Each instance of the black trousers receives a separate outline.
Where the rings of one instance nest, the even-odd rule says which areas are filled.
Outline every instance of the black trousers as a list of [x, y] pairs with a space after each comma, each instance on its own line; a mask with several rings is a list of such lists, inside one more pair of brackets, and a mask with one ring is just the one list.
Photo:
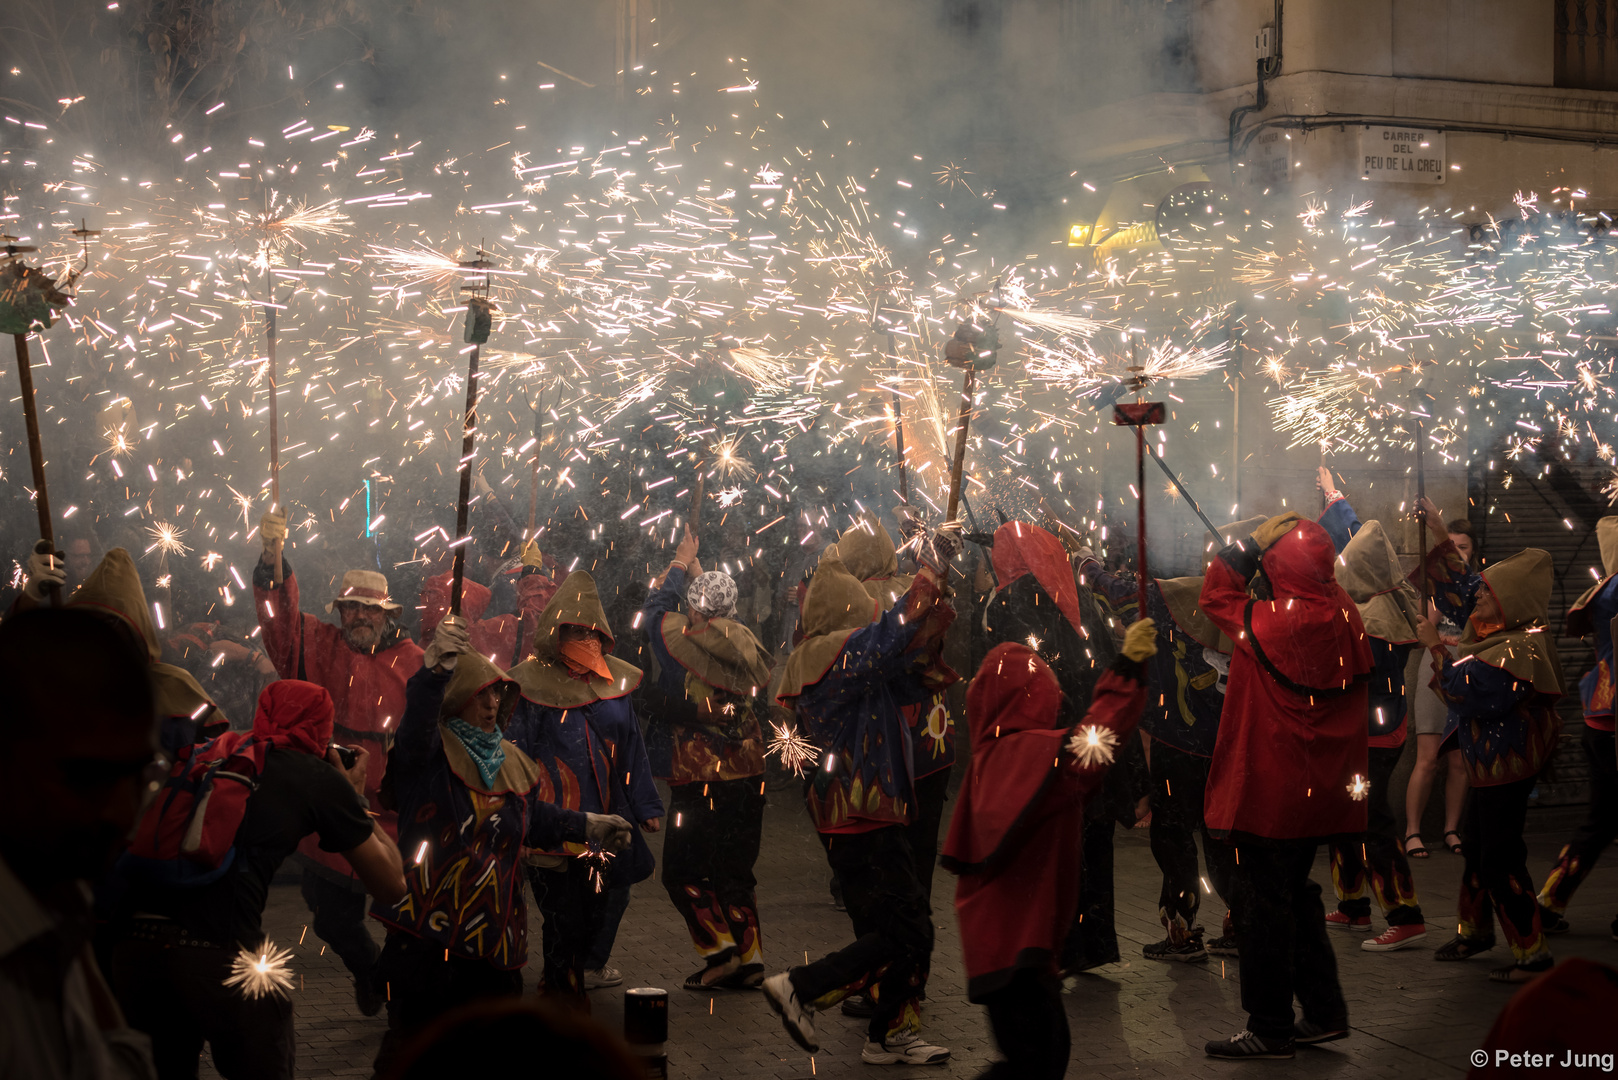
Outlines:
[[1109, 814], [1087, 817], [1084, 826], [1078, 906], [1059, 958], [1059, 966], [1063, 972], [1077, 972], [1120, 960], [1114, 908], [1114, 842], [1116, 822]]
[[868, 1039], [881, 1041], [906, 1004], [923, 993], [933, 944], [933, 924], [917, 877], [905, 827], [891, 826], [859, 834], [819, 835], [832, 869], [841, 881], [847, 906], [857, 937], [852, 944], [789, 972], [800, 999], [821, 1009], [875, 984], [876, 1011], [868, 1023]]
[[1210, 836], [1203, 820], [1204, 797], [1211, 759], [1184, 752], [1157, 739], [1151, 746], [1150, 847], [1163, 876], [1159, 902], [1160, 920], [1172, 936], [1182, 939], [1196, 928], [1203, 889], [1198, 866], [1196, 835], [1201, 833], [1203, 858], [1212, 888], [1229, 905], [1231, 886], [1229, 878], [1231, 858], [1228, 845], [1218, 843]]
[[542, 918], [543, 977], [546, 991], [555, 994], [584, 994], [583, 972], [591, 950], [599, 937], [606, 912], [608, 895], [604, 885], [600, 892], [585, 858], [568, 858], [562, 869], [552, 870], [530, 866], [526, 868]]
[[996, 1041], [1006, 1060], [995, 1063], [979, 1075], [979, 1080], [1060, 1080], [1067, 1072], [1071, 1047], [1070, 1027], [1061, 997], [1059, 981], [1047, 973], [1031, 970], [1018, 971], [1008, 985], [985, 996], [983, 1000]]
[[114, 947], [110, 983], [130, 1025], [151, 1037], [159, 1080], [196, 1080], [203, 1044], [210, 1046], [216, 1070], [227, 1080], [282, 1080], [293, 1076], [295, 1047], [293, 1005], [289, 998], [272, 994], [249, 999], [235, 988], [225, 986], [237, 949], [170, 946], [144, 941], [123, 941]]
[[1345, 1022], [1348, 1011], [1338, 978], [1336, 959], [1326, 929], [1320, 886], [1309, 878], [1318, 844], [1316, 840], [1277, 840], [1240, 836], [1235, 838], [1232, 911], [1239, 951], [1242, 1004], [1249, 1014], [1247, 1029], [1265, 1039], [1291, 1039], [1294, 1020], [1292, 1002], [1296, 996], [1305, 1019], [1327, 1026]]
[[485, 961], [449, 954], [441, 945], [401, 932], [390, 931], [376, 966], [377, 976], [390, 1001], [389, 1024], [373, 1066], [377, 1076], [384, 1073], [406, 1043], [438, 1017], [463, 1005], [485, 998], [521, 996], [522, 990], [522, 971], [500, 969]]
[[1540, 892], [1539, 902], [1559, 915], [1564, 912], [1573, 894], [1593, 868], [1601, 854], [1618, 836], [1618, 762], [1615, 758], [1615, 732], [1594, 730], [1586, 727], [1581, 741], [1590, 765], [1590, 802], [1587, 817], [1564, 848]]
[[311, 929], [342, 961], [350, 973], [358, 980], [369, 982], [381, 950], [369, 932], [367, 914], [369, 897], [357, 880], [350, 884], [338, 882], [316, 870], [306, 866], [302, 873], [301, 894], [311, 913]]
[[725, 964], [735, 955], [745, 964], [761, 963], [754, 868], [760, 851], [765, 797], [759, 777], [672, 785], [670, 804], [666, 817], [661, 880], [673, 904], [685, 919], [695, 948], [709, 965]]
[[914, 782], [916, 803], [915, 814], [906, 831], [915, 861], [917, 877], [923, 893], [930, 903], [938, 850], [938, 836], [952, 769], [942, 769]]

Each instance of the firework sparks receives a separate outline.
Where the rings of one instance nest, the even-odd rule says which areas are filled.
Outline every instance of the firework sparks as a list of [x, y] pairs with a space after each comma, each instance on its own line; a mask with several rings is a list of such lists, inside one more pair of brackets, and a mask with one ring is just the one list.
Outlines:
[[766, 753], [778, 755], [784, 767], [790, 769], [797, 777], [802, 777], [806, 766], [812, 767], [818, 762], [820, 750], [799, 734], [795, 727], [787, 723], [771, 723], [775, 735], [768, 743]]
[[257, 950], [241, 949], [233, 960], [230, 974], [224, 981], [224, 986], [234, 988], [250, 1000], [266, 996], [286, 997], [292, 988], [290, 966], [291, 950], [277, 947], [267, 939]]
[[1088, 768], [1108, 765], [1113, 762], [1118, 741], [1117, 737], [1110, 729], [1092, 725], [1087, 725], [1080, 728], [1069, 741], [1067, 749], [1076, 756], [1081, 767]]
[[181, 541], [186, 532], [167, 522], [158, 522], [148, 527], [147, 531], [154, 541], [146, 550], [147, 555], [155, 551], [164, 556], [185, 554], [191, 549]]
[[1355, 801], [1364, 801], [1368, 796], [1370, 789], [1369, 780], [1357, 774], [1353, 776], [1351, 784], [1347, 786], [1347, 791], [1351, 799]]

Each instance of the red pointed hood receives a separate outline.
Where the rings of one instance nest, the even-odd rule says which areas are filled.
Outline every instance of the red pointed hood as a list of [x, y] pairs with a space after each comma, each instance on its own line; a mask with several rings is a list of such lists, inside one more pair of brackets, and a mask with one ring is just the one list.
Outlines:
[[253, 735], [259, 739], [273, 740], [276, 745], [324, 757], [332, 737], [334, 717], [333, 701], [326, 689], [313, 683], [299, 680], [284, 679], [270, 683], [261, 694], [253, 724]]
[[1083, 634], [1077, 588], [1071, 564], [1060, 540], [1044, 529], [1021, 521], [1011, 521], [999, 527], [993, 538], [992, 560], [1000, 591], [1006, 589], [1025, 574], [1032, 574], [1043, 592], [1053, 600], [1076, 632]]

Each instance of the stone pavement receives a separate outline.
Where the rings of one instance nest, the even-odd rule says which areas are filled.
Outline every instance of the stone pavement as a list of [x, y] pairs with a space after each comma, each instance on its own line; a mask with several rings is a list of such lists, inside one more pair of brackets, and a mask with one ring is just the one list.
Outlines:
[[[1421, 1078], [1459, 1076], [1512, 989], [1487, 982], [1488, 968], [1509, 961], [1503, 946], [1472, 963], [1434, 963], [1431, 951], [1453, 934], [1458, 858], [1442, 851], [1414, 866], [1430, 930], [1424, 945], [1392, 954], [1363, 953], [1358, 933], [1333, 935], [1353, 1028], [1352, 1038], [1320, 1048], [1300, 1048], [1295, 1061], [1235, 1064], [1212, 1061], [1201, 1053], [1204, 1040], [1230, 1035], [1243, 1024], [1234, 962], [1190, 966], [1141, 960], [1139, 947], [1161, 937], [1153, 906], [1160, 882], [1143, 830], [1118, 833], [1116, 882], [1122, 962], [1088, 974], [1065, 1000], [1073, 1028], [1073, 1077], [1333, 1076]], [[879, 1076], [973, 1077], [995, 1054], [982, 1011], [965, 1000], [950, 876], [940, 871], [935, 881], [937, 944], [925, 1021], [929, 1037], [954, 1051], [946, 1067], [896, 1069], [860, 1063], [864, 1024], [830, 1013], [818, 1019], [822, 1049], [812, 1060], [791, 1043], [758, 993], [734, 993], [713, 997], [683, 991], [679, 985], [699, 964], [680, 921], [654, 877], [636, 888], [611, 962], [625, 972], [625, 986], [666, 986], [671, 996], [671, 1077], [853, 1078]], [[823, 855], [803, 812], [795, 784], [771, 790], [758, 877], [764, 943], [770, 964], [785, 966], [847, 943], [850, 924], [829, 904]], [[298, 1075], [305, 1077], [366, 1077], [385, 1022], [362, 1017], [354, 1006], [349, 976], [310, 931], [298, 945], [308, 918], [295, 885], [279, 882], [273, 889], [265, 929], [276, 943], [295, 946]], [[1609, 852], [1581, 890], [1568, 914], [1574, 931], [1552, 941], [1558, 957], [1580, 955], [1618, 965], [1618, 946], [1607, 929], [1618, 907], [1618, 855]], [[1532, 810], [1529, 820], [1530, 865], [1537, 878], [1545, 872], [1565, 836], [1582, 817], [1583, 807]], [[621, 1031], [620, 988], [593, 993], [595, 1016]], [[1330, 897], [1330, 879], [1323, 849], [1315, 873]], [[1618, 1038], [1609, 1034], [1591, 1048], [1612, 1050]], [[537, 957], [538, 923], [529, 938]]]

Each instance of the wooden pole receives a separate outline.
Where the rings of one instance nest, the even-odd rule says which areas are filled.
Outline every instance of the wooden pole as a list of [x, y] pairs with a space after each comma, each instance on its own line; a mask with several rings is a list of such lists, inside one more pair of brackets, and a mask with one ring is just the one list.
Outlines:
[[459, 468], [460, 476], [457, 507], [455, 550], [453, 562], [450, 614], [459, 617], [462, 600], [473, 458], [475, 443], [480, 353], [480, 345], [474, 344], [470, 355], [465, 412], [463, 420], [463, 438]]
[[1419, 537], [1420, 565], [1420, 574], [1422, 582], [1423, 610], [1424, 617], [1431, 595], [1431, 581], [1427, 566], [1428, 549], [1427, 544], [1428, 523], [1425, 507], [1425, 483], [1423, 445], [1424, 437], [1424, 427], [1420, 413], [1415, 413], [1415, 461], [1417, 488], [1417, 516]]
[[962, 401], [959, 413], [956, 442], [952, 465], [951, 482], [946, 520], [950, 522], [957, 521], [962, 489], [964, 459], [975, 390], [976, 368], [970, 365], [965, 372], [963, 383]]
[[[908, 505], [908, 483], [902, 405], [902, 399], [896, 389], [890, 391], [894, 413], [895, 437], [900, 498], [902, 503]], [[894, 335], [891, 331], [887, 333], [888, 355], [896, 358], [896, 347]]]
[[530, 491], [530, 507], [526, 530], [523, 537], [525, 542], [534, 539], [537, 517], [537, 503], [542, 435], [543, 409], [543, 390], [536, 399], [534, 432], [533, 437], [535, 441]]
[[1148, 609], [1148, 589], [1146, 490], [1144, 484], [1144, 471], [1145, 449], [1144, 426], [1138, 423], [1135, 427], [1137, 438], [1137, 463], [1138, 545], [1138, 604], [1137, 619], [1146, 618]]
[[[285, 516], [286, 510], [282, 504], [279, 486], [279, 421], [276, 350], [276, 320], [272, 289], [269, 302], [265, 308], [265, 319], [267, 354], [267, 376], [269, 391], [269, 432], [271, 467], [272, 504], [275, 509]], [[279, 588], [283, 581], [284, 570], [282, 556], [277, 553], [273, 576], [274, 585]]]
[[[31, 373], [31, 363], [26, 334], [14, 334], [20, 389], [24, 409], [26, 434], [31, 464], [40, 539], [45, 542], [47, 550], [39, 553], [54, 556], [55, 550], [52, 523], [34, 390]], [[48, 589], [51, 606], [59, 608], [62, 604], [61, 590], [53, 586]]]

